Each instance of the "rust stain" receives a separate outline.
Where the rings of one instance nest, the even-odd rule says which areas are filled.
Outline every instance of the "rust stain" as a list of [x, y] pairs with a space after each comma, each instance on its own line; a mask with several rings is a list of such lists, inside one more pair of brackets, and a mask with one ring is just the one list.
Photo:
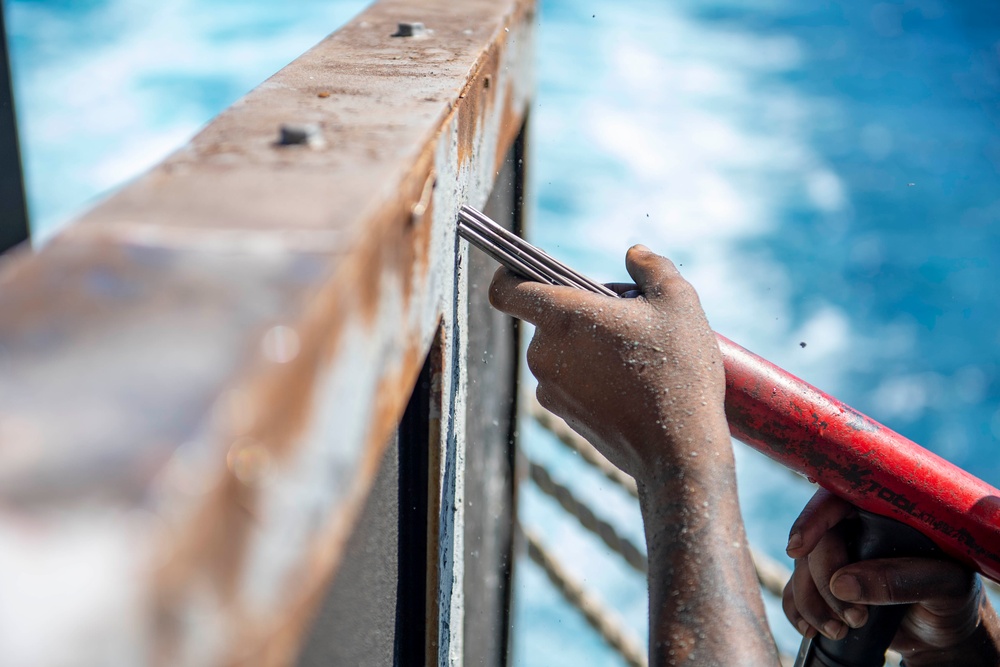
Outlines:
[[[492, 113], [499, 92], [494, 84], [499, 78], [500, 68], [504, 64], [508, 45], [508, 33], [504, 32], [499, 40], [491, 43], [477, 64], [476, 71], [460, 95], [454, 110], [458, 117], [458, 162], [460, 167], [467, 163], [476, 153], [479, 139], [478, 132], [482, 121]], [[508, 82], [504, 93], [503, 106], [497, 147], [494, 173], [498, 172], [523, 123], [526, 112], [516, 102], [513, 82]], [[507, 27], [531, 19], [534, 15], [534, 3], [526, 2], [519, 5]]]
[[[263, 414], [271, 416], [250, 433], [280, 458], [307, 427], [316, 371], [332, 358], [340, 334], [351, 312], [356, 311], [367, 325], [374, 325], [384, 281], [391, 275], [402, 281], [404, 304], [409, 305], [415, 281], [423, 282], [430, 265], [432, 203], [425, 203], [424, 220], [414, 224], [413, 208], [421, 203], [428, 180], [433, 178], [433, 144], [425, 148], [400, 187], [398, 198], [368, 222], [366, 235], [337, 268], [332, 284], [358, 287], [350, 299], [341, 293], [321, 295], [314, 324], [296, 328], [303, 338], [303, 349], [296, 361], [272, 372], [270, 380], [261, 383], [255, 403], [267, 407]], [[364, 449], [364, 459], [346, 503], [336, 515], [333, 531], [321, 537], [305, 580], [311, 584], [296, 594], [276, 627], [264, 628], [248, 622], [241, 623], [241, 635], [265, 639], [254, 657], [233, 655], [229, 664], [286, 664], [293, 658], [335, 572], [383, 454], [386, 442], [398, 423], [421, 365], [422, 351], [411, 345], [399, 372], [380, 381], [370, 435]], [[182, 558], [191, 565], [187, 571], [164, 576], [161, 603], [170, 601], [167, 592], [199, 570], [211, 571], [226, 599], [232, 598], [251, 526], [255, 494], [229, 472], [216, 500], [209, 504], [192, 536], [198, 551], [213, 563], [196, 564], [197, 558]], [[489, 83], [496, 80], [502, 52], [494, 44], [454, 113], [458, 113], [460, 164], [473, 157], [480, 118], [490, 112], [497, 90]], [[507, 86], [496, 159], [501, 162], [521, 126], [521, 114], [514, 101], [513, 87]], [[436, 654], [436, 641], [428, 637], [428, 655]], [[428, 547], [434, 551], [431, 562], [437, 562], [436, 543], [432, 540]], [[438, 509], [440, 498], [433, 498], [431, 506]], [[204, 538], [214, 529], [214, 540]], [[436, 614], [436, 601], [430, 601]]]
[[[424, 158], [407, 178], [396, 201], [372, 220], [365, 240], [339, 263], [330, 285], [314, 295], [309, 309], [293, 326], [301, 343], [297, 356], [286, 364], [274, 364], [262, 359], [242, 389], [257, 420], [248, 431], [227, 433], [227, 442], [244, 437], [261, 444], [277, 463], [286, 458], [311, 423], [319, 372], [331, 365], [347, 323], [360, 321], [370, 328], [375, 325], [384, 282], [395, 275], [403, 287], [404, 310], [408, 308], [416, 279], [422, 282], [430, 268], [432, 201], [420, 202], [429, 181], [434, 182], [432, 164]], [[252, 534], [258, 489], [239, 480], [231, 469], [225, 470], [224, 478], [175, 544], [174, 559], [159, 572], [156, 580], [155, 609], [158, 643], [156, 654], [171, 662], [170, 649], [178, 632], [178, 610], [185, 606], [177, 594], [199, 573], [207, 574], [221, 600], [235, 608], [238, 583]], [[399, 421], [422, 362], [422, 353], [413, 334], [400, 371], [381, 380], [377, 392], [371, 434], [364, 447], [364, 461], [356, 477], [358, 483], [337, 516], [346, 523], [333, 538], [335, 559], [323, 565], [329, 572], [335, 571], [351, 526], [372, 482], [388, 437]], [[316, 604], [310, 592], [294, 606], [302, 608], [302, 614], [293, 614], [295, 633], [301, 633]], [[262, 647], [263, 655], [275, 655], [261, 664], [284, 664], [283, 633], [277, 632], [274, 646]], [[238, 625], [252, 629], [250, 636], [267, 636], [269, 631], [245, 620]], [[425, 205], [424, 219], [414, 224], [412, 213], [414, 206]], [[356, 285], [357, 290], [344, 290], [343, 285]], [[234, 656], [235, 664], [247, 658]]]
[[[389, 201], [364, 200], [375, 211], [364, 220], [356, 210], [338, 252], [346, 253], [333, 262], [325, 255], [323, 286], [298, 288], [288, 321], [269, 323], [289, 326], [298, 337], [297, 355], [283, 364], [262, 357], [259, 346], [267, 328], [228, 339], [239, 345], [257, 343], [252, 355], [223, 386], [244, 396], [255, 421], [246, 425], [223, 427], [215, 440], [217, 463], [240, 438], [257, 444], [275, 465], [287, 460], [316, 418], [312, 412], [322, 373], [330, 371], [349, 325], [375, 326], [391, 279], [401, 285], [404, 314], [412, 308], [427, 282], [431, 264], [433, 196], [426, 196], [435, 176], [435, 151], [444, 129], [457, 122], [460, 166], [474, 160], [483, 140], [478, 135], [502, 93], [504, 106], [497, 159], [502, 161], [521, 124], [512, 85], [500, 91], [500, 71], [509, 47], [503, 31], [478, 56], [461, 98], [453, 105], [441, 102], [429, 128], [437, 131], [421, 148]], [[330, 525], [319, 533], [309, 554], [303, 554], [299, 589], [289, 591], [271, 619], [251, 618], [243, 608], [239, 589], [265, 488], [231, 467], [220, 469], [220, 479], [184, 524], [176, 527], [169, 545], [173, 557], [153, 574], [154, 662], [173, 665], [190, 621], [191, 599], [205, 585], [223, 602], [223, 619], [240, 639], [229, 644], [228, 664], [289, 664], [329, 582], [336, 571], [391, 434], [400, 419], [423, 361], [419, 332], [410, 331], [401, 364], [379, 380], [362, 459], [344, 504], [333, 511]], [[185, 194], [176, 176], [199, 165], [203, 175], [235, 169], [231, 164], [208, 159], [237, 153], [248, 162], [298, 168], [315, 178], [314, 164], [327, 166], [319, 152], [276, 153], [268, 143], [262, 152], [249, 140], [259, 128], [243, 120], [241, 109], [263, 105], [278, 87], [283, 98], [308, 96], [311, 109], [324, 109], [329, 123], [351, 98], [369, 94], [368, 104], [378, 104], [378, 76], [425, 76], [434, 62], [459, 62], [468, 49], [443, 56], [444, 49], [433, 41], [409, 44], [411, 63], [390, 60], [402, 46], [379, 37], [395, 6], [383, 2], [373, 8], [382, 23], [364, 30], [356, 20], [344, 34], [358, 36], [358, 46], [372, 51], [369, 63], [355, 67], [340, 61], [337, 67], [375, 78], [372, 94], [332, 80], [322, 87], [306, 82], [306, 76], [324, 67], [301, 66], [295, 75], [275, 78], [271, 91], [227, 112], [189, 148], [146, 178], [129, 201], [95, 214], [96, 225], [132, 219], [133, 212], [146, 210], [154, 224], [184, 232], [189, 220], [202, 220], [184, 208], [149, 211], [163, 194]], [[54, 243], [41, 255], [61, 257], [60, 263], [43, 262], [24, 252], [1, 264], [0, 284], [50, 284], [55, 300], [43, 306], [30, 302], [31, 290], [0, 290], [0, 301], [19, 315], [0, 322], [0, 336], [31, 337], [41, 329], [55, 335], [70, 335], [60, 322], [95, 321], [115, 305], [78, 297], [87, 285], [73, 279], [83, 271], [108, 270], [112, 276], [96, 275], [97, 285], [131, 290], [128, 250], [115, 235], [104, 238], [82, 230]], [[442, 19], [434, 28], [470, 46], [483, 36], [463, 36], [471, 17], [496, 18], [495, 6], [481, 1], [466, 16], [444, 1], [433, 9]], [[268, 214], [259, 216], [276, 234], [300, 227], [331, 225], [325, 216], [345, 218], [341, 211], [302, 212], [323, 197], [305, 202], [279, 219]], [[198, 208], [203, 202], [185, 198], [182, 204], [220, 226], [241, 229], [249, 223], [230, 209]], [[503, 20], [507, 26], [525, 22], [534, 12], [530, 0], [514, 0]], [[439, 512], [440, 461], [431, 459], [431, 522]], [[273, 141], [272, 115], [297, 106], [289, 102], [251, 121], [268, 129], [268, 142]], [[436, 656], [436, 605], [429, 612], [428, 655]], [[190, 285], [166, 291], [171, 308], [186, 297]], [[248, 175], [248, 182], [265, 183], [281, 171], [260, 170]], [[396, 127], [387, 125], [375, 128], [386, 133], [367, 139], [369, 149]], [[424, 101], [443, 99], [445, 87], [439, 84]], [[438, 562], [436, 540], [429, 540], [430, 563]], [[435, 358], [438, 388], [445, 361]], [[414, 208], [423, 206], [423, 220], [415, 219]], [[431, 354], [440, 356], [441, 333]], [[61, 313], [55, 326], [50, 319], [53, 312]], [[129, 298], [144, 299], [141, 290]], [[332, 198], [338, 204], [353, 199]], [[209, 409], [202, 401], [195, 410]]]
[[423, 206], [422, 219], [415, 221], [412, 233], [413, 239], [409, 247], [411, 251], [411, 261], [407, 281], [404, 287], [404, 295], [408, 302], [412, 295], [415, 284], [422, 284], [426, 283], [430, 268], [430, 250], [432, 235], [432, 222], [434, 213], [433, 196], [434, 181], [436, 177], [433, 171], [428, 177], [430, 184], [431, 192], [428, 193], [429, 199]]
[[247, 436], [266, 444], [280, 458], [289, 446], [301, 436], [311, 419], [312, 394], [317, 380], [317, 372], [331, 364], [337, 351], [339, 339], [348, 321], [360, 321], [366, 327], [375, 326], [385, 281], [395, 278], [402, 283], [404, 311], [408, 309], [414, 288], [414, 276], [426, 275], [429, 265], [431, 230], [429, 218], [433, 213], [428, 203], [424, 222], [411, 225], [411, 214], [433, 172], [430, 164], [420, 164], [409, 176], [397, 200], [369, 223], [370, 232], [355, 250], [340, 260], [329, 287], [315, 296], [314, 304], [295, 327], [301, 341], [301, 351], [292, 362], [273, 367], [262, 382], [253, 389], [255, 404], [262, 406], [262, 420]]
[[[254, 526], [254, 514], [260, 489], [239, 479], [232, 469], [227, 468], [221, 481], [194, 520], [186, 528], [174, 546], [174, 558], [157, 573], [155, 589], [156, 653], [168, 665], [177, 657], [170, 653], [182, 621], [178, 616], [183, 606], [184, 583], [192, 581], [198, 573], [206, 577], [223, 603], [236, 609], [239, 581]], [[262, 373], [244, 389], [261, 420], [245, 433], [230, 433], [230, 438], [245, 437], [259, 443], [278, 461], [287, 456], [290, 447], [299, 441], [309, 424], [319, 369], [328, 367], [351, 311], [370, 311], [374, 294], [354, 299], [340, 290], [331, 290], [323, 318], [313, 318], [324, 322], [297, 326], [303, 346], [295, 360]], [[334, 534], [325, 536], [322, 552], [328, 555], [310, 568], [315, 574], [336, 572], [344, 546], [379, 466], [386, 442], [399, 421], [422, 364], [423, 351], [413, 336], [399, 370], [381, 379], [375, 397], [370, 433], [363, 449], [363, 459], [346, 502], [338, 509]], [[286, 664], [289, 637], [300, 638], [324, 591], [312, 574], [303, 579], [312, 583], [289, 607], [291, 615], [279, 624], [287, 630], [260, 627], [246, 619], [238, 624], [245, 639], [233, 645], [243, 648], [231, 657], [230, 664], [243, 664], [248, 660], [255, 664]], [[403, 256], [385, 258], [400, 260], [395, 269], [426, 265], [429, 237], [428, 225], [418, 225], [412, 235], [416, 241]], [[259, 646], [252, 661], [245, 652], [247, 647]], [[386, 266], [376, 275], [386, 275], [390, 268]]]
[[365, 225], [370, 231], [344, 262], [339, 272], [343, 274], [340, 284], [357, 286], [364, 323], [371, 325], [376, 319], [384, 280], [390, 276], [401, 279], [404, 305], [408, 307], [414, 288], [415, 267], [421, 267], [425, 275], [430, 259], [432, 207], [430, 202], [422, 203], [425, 207], [424, 219], [417, 224], [413, 224], [413, 210], [421, 203], [428, 180], [434, 178], [433, 152], [425, 151], [407, 174], [396, 198]]
[[495, 95], [495, 86], [489, 85], [497, 78], [504, 53], [504, 44], [492, 43], [485, 52], [477, 65], [476, 71], [460, 95], [456, 106], [458, 129], [458, 163], [460, 168], [466, 164], [476, 152], [478, 147], [478, 133], [481, 121], [491, 112]]
[[478, 96], [478, 90], [466, 91], [466, 97], [455, 106], [458, 112], [458, 160], [459, 166], [466, 164], [471, 158], [475, 151], [479, 116], [477, 100], [470, 100], [469, 96]]
[[[240, 481], [232, 468], [226, 468], [221, 481], [204, 503], [194, 519], [178, 537], [173, 559], [157, 573], [154, 588], [154, 611], [157, 629], [157, 655], [164, 657], [163, 664], [174, 663], [170, 651], [185, 601], [178, 597], [187, 591], [183, 584], [206, 577], [213, 589], [226, 606], [238, 610], [237, 584], [241, 576], [254, 526], [254, 513], [261, 490], [254, 484]], [[300, 351], [293, 361], [278, 365], [260, 359], [249, 378], [234, 390], [244, 392], [251, 413], [259, 419], [245, 432], [227, 432], [221, 440], [226, 446], [239, 438], [248, 438], [263, 447], [277, 463], [287, 455], [291, 447], [300, 441], [312, 418], [313, 395], [317, 388], [318, 374], [329, 366], [336, 353], [344, 326], [357, 306], [352, 294], [334, 286], [323, 289], [314, 301], [314, 307], [295, 326], [300, 342]], [[244, 619], [236, 625], [253, 625]], [[233, 646], [248, 646], [244, 642]]]
[[292, 594], [287, 607], [274, 616], [278, 623], [271, 627], [243, 627], [240, 646], [257, 646], [253, 654], [232, 658], [230, 665], [286, 665], [298, 652], [309, 628], [337, 571], [349, 540], [378, 471], [387, 446], [407, 404], [423, 363], [424, 350], [411, 342], [397, 371], [383, 378], [377, 389], [370, 430], [363, 449], [364, 454], [345, 501], [329, 526], [314, 540], [302, 580], [304, 585]]
[[181, 657], [175, 653], [186, 621], [184, 617], [191, 582], [197, 580], [206, 583], [231, 605], [235, 600], [236, 584], [240, 575], [249, 537], [253, 529], [253, 511], [256, 501], [256, 490], [244, 486], [232, 473], [227, 473], [213, 494], [214, 498], [207, 503], [173, 546], [173, 555], [170, 561], [155, 574], [153, 604], [154, 640], [153, 653], [157, 664], [162, 666], [177, 664]]
[[508, 154], [523, 126], [527, 113], [516, 105], [513, 84], [509, 83], [506, 89], [495, 158], [494, 173], [499, 173]]

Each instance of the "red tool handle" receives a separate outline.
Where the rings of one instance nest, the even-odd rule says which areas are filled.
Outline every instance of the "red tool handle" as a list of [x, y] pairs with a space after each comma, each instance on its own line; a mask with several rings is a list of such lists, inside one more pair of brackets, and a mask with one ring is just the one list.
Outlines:
[[726, 370], [726, 413], [733, 436], [791, 469], [816, 480], [823, 487], [864, 510], [896, 519], [926, 534], [948, 554], [972, 566], [991, 579], [1000, 582], [1000, 491], [911, 441], [720, 335], [718, 339]]

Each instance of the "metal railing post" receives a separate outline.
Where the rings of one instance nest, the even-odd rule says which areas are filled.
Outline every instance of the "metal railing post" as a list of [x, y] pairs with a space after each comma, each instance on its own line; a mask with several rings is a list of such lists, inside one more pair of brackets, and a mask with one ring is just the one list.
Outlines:
[[29, 238], [29, 232], [20, 156], [11, 71], [4, 18], [3, 3], [0, 1], [0, 254]]

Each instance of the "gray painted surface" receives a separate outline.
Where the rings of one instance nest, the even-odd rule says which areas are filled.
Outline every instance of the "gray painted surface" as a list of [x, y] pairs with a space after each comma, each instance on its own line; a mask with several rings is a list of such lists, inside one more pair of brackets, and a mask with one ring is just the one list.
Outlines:
[[364, 667], [382, 667], [393, 665], [396, 611], [398, 441], [394, 438], [384, 455], [380, 469], [359, 520], [357, 529], [352, 534], [346, 550], [344, 565], [333, 581], [298, 663], [299, 667], [329, 667], [333, 665]]
[[[513, 444], [518, 351], [516, 322], [488, 306], [488, 285], [498, 264], [483, 253], [474, 250], [470, 253], [469, 300], [469, 339], [467, 351], [469, 399], [466, 428], [465, 513], [465, 665], [498, 667], [507, 663], [512, 538], [514, 503]], [[516, 231], [521, 218], [519, 197], [522, 187], [522, 170], [517, 166], [518, 152], [516, 144], [508, 154], [484, 212], [505, 227]]]

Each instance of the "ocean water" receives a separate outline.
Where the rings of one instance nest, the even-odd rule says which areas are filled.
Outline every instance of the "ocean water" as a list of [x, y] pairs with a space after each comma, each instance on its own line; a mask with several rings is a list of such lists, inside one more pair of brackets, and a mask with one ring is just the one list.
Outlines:
[[[1000, 276], [1000, 7], [991, 2], [945, 3], [932, 0], [885, 3], [854, 1], [803, 3], [783, 0], [598, 3], [542, 0], [538, 103], [533, 114], [534, 239], [599, 280], [624, 279], [623, 251], [637, 241], [673, 258], [697, 289], [714, 328], [990, 482], [1000, 483], [1000, 458], [994, 454], [1000, 430], [1000, 302], [993, 287]], [[541, 572], [530, 563], [519, 568], [517, 665], [623, 664], [586, 631], [579, 615], [562, 608]], [[521, 518], [546, 534], [551, 549], [644, 639], [646, 620], [643, 584], [535, 490], [527, 488]], [[812, 489], [739, 445], [739, 488], [750, 542], [781, 560], [788, 528]], [[555, 468], [555, 475], [642, 543], [636, 508], [615, 497], [549, 439], [526, 428], [526, 449]], [[793, 653], [798, 639], [773, 599], [769, 601], [770, 622], [782, 651]]]
[[4, 0], [26, 183], [33, 237], [42, 241], [93, 200], [148, 169], [184, 143], [210, 119], [368, 5], [364, 0], [297, 0], [286, 5], [268, 0], [170, 0]]
[[[531, 168], [532, 239], [596, 279], [621, 280], [626, 247], [639, 241], [673, 258], [696, 287], [714, 328], [998, 486], [1000, 458], [994, 454], [1000, 431], [1000, 303], [995, 295], [1000, 269], [1000, 7], [990, 0], [802, 3], [792, 0], [698, 1], [609, 3], [583, 0], [541, 0], [537, 98], [532, 113]], [[204, 122], [367, 4], [359, 1], [297, 0], [293, 9], [263, 0], [61, 0], [6, 0], [29, 198], [35, 235], [44, 239], [86, 203], [152, 165], [194, 133]], [[515, 608], [515, 665], [621, 665], [529, 561], [518, 563]], [[646, 615], [645, 583], [529, 485], [525, 485], [521, 515], [580, 579], [644, 639]], [[788, 527], [812, 489], [754, 453], [738, 446], [739, 488], [751, 542], [781, 559]], [[521, 436], [527, 451], [640, 543], [640, 519], [633, 503], [528, 423]], [[771, 601], [771, 624], [782, 650], [793, 651], [797, 636]]]

